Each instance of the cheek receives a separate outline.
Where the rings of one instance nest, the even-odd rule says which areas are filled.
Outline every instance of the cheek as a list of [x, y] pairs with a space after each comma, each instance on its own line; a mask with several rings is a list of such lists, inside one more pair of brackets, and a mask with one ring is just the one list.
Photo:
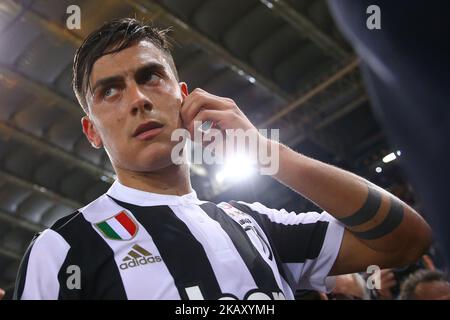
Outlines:
[[115, 116], [107, 120], [102, 123], [101, 133], [101, 137], [104, 142], [111, 147], [118, 143], [122, 138], [124, 136], [123, 131], [125, 127], [125, 119], [121, 117]]
[[121, 117], [112, 117], [111, 119], [104, 123], [104, 130], [105, 128], [107, 133], [113, 135], [119, 133], [124, 127], [124, 119]]
[[178, 127], [181, 122], [180, 113], [180, 112], [182, 101], [181, 97], [174, 97], [173, 95], [170, 97], [168, 97], [162, 100], [160, 105], [162, 106], [162, 111], [165, 115], [168, 124], [173, 127]]
[[182, 102], [182, 97], [181, 90], [177, 82], [168, 81], [164, 81], [160, 87], [159, 88], [160, 94], [166, 96], [172, 104], [173, 103], [174, 103], [178, 106], [180, 106]]
[[182, 126], [182, 121], [180, 112], [181, 102], [180, 102], [172, 109], [171, 116], [171, 122], [173, 123], [174, 127], [178, 128]]

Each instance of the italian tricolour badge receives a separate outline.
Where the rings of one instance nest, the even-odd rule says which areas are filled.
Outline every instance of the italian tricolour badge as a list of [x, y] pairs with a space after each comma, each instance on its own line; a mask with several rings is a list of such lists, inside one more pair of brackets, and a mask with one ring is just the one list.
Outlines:
[[131, 216], [125, 211], [122, 211], [114, 216], [104, 221], [95, 224], [104, 236], [110, 239], [115, 240], [122, 240], [127, 241], [132, 239], [137, 233], [138, 228], [137, 224]]

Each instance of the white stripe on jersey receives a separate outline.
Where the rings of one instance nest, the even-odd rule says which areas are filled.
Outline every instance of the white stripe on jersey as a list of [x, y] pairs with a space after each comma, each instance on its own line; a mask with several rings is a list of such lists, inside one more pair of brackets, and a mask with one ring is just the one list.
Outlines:
[[300, 276], [299, 288], [306, 289], [317, 290], [321, 292], [329, 292], [334, 288], [335, 277], [327, 277], [338, 255], [345, 228], [345, 227], [333, 217], [327, 213], [322, 213], [329, 216], [324, 219], [329, 219], [330, 222], [328, 228], [320, 254], [316, 259], [306, 260], [303, 266]]
[[[211, 265], [222, 292], [224, 293], [236, 295], [239, 299], [243, 299], [246, 293], [257, 288], [254, 280], [252, 276], [228, 235], [222, 228], [219, 223], [212, 219], [197, 205], [185, 205], [181, 206], [169, 206], [179, 219], [184, 222], [194, 237], [202, 244], [208, 259]], [[208, 234], [203, 231], [208, 229]]]
[[132, 247], [137, 244], [149, 252], [154, 256], [161, 256], [151, 237], [145, 229], [137, 220], [131, 212], [123, 208], [107, 197], [104, 202], [103, 200], [100, 207], [95, 205], [88, 206], [83, 209], [82, 213], [86, 220], [92, 223], [100, 222], [105, 219], [97, 219], [99, 211], [104, 214], [108, 212], [112, 215], [123, 210], [125, 210], [134, 220], [138, 225], [138, 231], [135, 237], [130, 241], [121, 241], [109, 239], [104, 236], [98, 228], [92, 227], [114, 252], [114, 259], [118, 268], [128, 300], [153, 300], [165, 300], [180, 299], [180, 297], [172, 276], [168, 270], [165, 262], [156, 262], [125, 269], [121, 269], [120, 265], [124, 263], [123, 259], [128, 256], [128, 252], [132, 251]]
[[46, 229], [35, 241], [29, 256], [23, 293], [20, 299], [25, 300], [54, 300], [58, 299], [60, 285], [58, 279], [58, 274], [63, 263], [70, 248], [69, 244], [63, 239], [61, 235], [50, 229]]
[[248, 203], [241, 201], [237, 202], [247, 206], [252, 210], [265, 215], [270, 221], [281, 224], [286, 225], [296, 225], [301, 224], [314, 223], [320, 221], [334, 221], [339, 222], [334, 217], [325, 212], [321, 213], [316, 212], [312, 212], [302, 213], [298, 214], [294, 212], [289, 212], [284, 209], [279, 210], [271, 208], [269, 208], [258, 202], [252, 203]]

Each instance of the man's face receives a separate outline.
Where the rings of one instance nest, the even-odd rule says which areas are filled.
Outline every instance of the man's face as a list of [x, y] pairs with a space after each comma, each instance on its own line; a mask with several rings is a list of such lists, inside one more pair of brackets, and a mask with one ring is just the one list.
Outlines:
[[417, 285], [415, 289], [414, 294], [416, 300], [450, 300], [450, 283], [445, 281], [432, 281], [430, 282], [424, 282]]
[[170, 156], [172, 148], [177, 142], [172, 142], [170, 138], [173, 130], [182, 127], [182, 122], [180, 116], [180, 107], [187, 92], [186, 85], [178, 83], [172, 70], [166, 55], [149, 41], [143, 40], [132, 46], [114, 54], [109, 54], [102, 57], [94, 63], [90, 77], [90, 89], [86, 94], [86, 98], [89, 108], [89, 116], [82, 119], [83, 131], [93, 146], [98, 147], [104, 146], [115, 169], [123, 169], [132, 171], [147, 172], [153, 171], [166, 167], [171, 164]]

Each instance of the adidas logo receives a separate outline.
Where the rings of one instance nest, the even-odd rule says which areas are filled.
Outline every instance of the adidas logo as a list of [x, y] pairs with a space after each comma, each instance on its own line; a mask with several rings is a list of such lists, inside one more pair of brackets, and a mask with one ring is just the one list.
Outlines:
[[119, 267], [123, 270], [136, 267], [143, 265], [159, 262], [163, 261], [160, 256], [154, 256], [149, 252], [145, 249], [136, 244], [132, 248], [128, 253], [126, 257], [122, 259], [123, 263]]

